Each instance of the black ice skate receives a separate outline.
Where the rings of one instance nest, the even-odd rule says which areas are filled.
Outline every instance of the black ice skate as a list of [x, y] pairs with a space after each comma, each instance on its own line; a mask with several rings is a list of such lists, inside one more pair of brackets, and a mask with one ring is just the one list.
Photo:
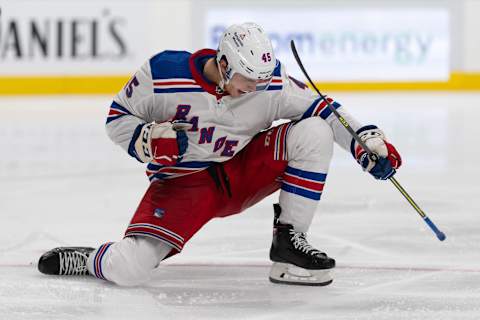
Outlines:
[[89, 275], [86, 264], [88, 257], [95, 248], [85, 247], [57, 247], [43, 254], [40, 258], [38, 264], [38, 270], [42, 273], [52, 275]]
[[294, 230], [292, 225], [285, 224], [281, 224], [278, 219], [280, 215], [281, 211], [279, 204], [274, 204], [275, 217], [274, 224], [274, 231], [272, 245], [270, 251], [270, 258], [273, 262], [269, 278], [274, 283], [305, 285], [316, 286], [324, 286], [332, 283], [333, 279], [330, 274], [331, 269], [335, 268], [335, 260], [329, 257], [324, 253], [314, 248], [307, 242], [305, 233], [297, 232]]

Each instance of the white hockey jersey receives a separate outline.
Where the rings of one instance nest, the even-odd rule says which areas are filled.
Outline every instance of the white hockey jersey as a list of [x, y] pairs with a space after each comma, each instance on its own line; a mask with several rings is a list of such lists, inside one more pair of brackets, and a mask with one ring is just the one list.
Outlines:
[[[278, 62], [271, 84], [266, 91], [248, 93], [234, 99], [227, 94], [218, 94], [214, 83], [210, 82], [204, 77], [202, 72], [205, 62], [216, 55], [216, 50], [204, 49], [193, 54], [183, 51], [164, 51], [152, 57], [134, 75], [123, 89], [115, 96], [108, 115], [106, 124], [107, 132], [110, 138], [138, 160], [134, 150], [134, 142], [138, 137], [143, 124], [154, 121], [159, 123], [172, 120], [180, 119], [189, 121], [193, 126], [187, 133], [189, 144], [181, 162], [174, 166], [166, 167], [154, 162], [147, 164], [147, 174], [150, 180], [165, 179], [192, 173], [206, 168], [213, 162], [223, 162], [230, 159], [247, 145], [256, 134], [270, 127], [275, 120], [285, 119], [296, 120], [314, 116], [318, 116], [325, 120], [333, 129], [335, 141], [344, 149], [349, 150], [352, 138], [323, 101], [301, 82], [288, 76], [282, 64]], [[360, 129], [360, 124], [347, 113], [339, 103], [330, 100], [332, 104], [342, 115], [354, 130]]]

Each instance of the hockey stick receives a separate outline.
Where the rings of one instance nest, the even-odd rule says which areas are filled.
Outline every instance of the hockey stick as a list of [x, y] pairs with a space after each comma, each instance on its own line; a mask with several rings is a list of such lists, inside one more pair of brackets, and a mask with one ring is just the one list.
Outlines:
[[[356, 142], [366, 151], [369, 157], [373, 161], [378, 160], [378, 155], [372, 152], [351, 127], [348, 123], [340, 114], [331, 104], [326, 98], [318, 89], [313, 82], [306, 71], [302, 63], [297, 51], [293, 40], [291, 40], [291, 49], [297, 63], [305, 76], [308, 80], [311, 85], [315, 90], [323, 101], [326, 102], [329, 108], [334, 114], [351, 135]], [[392, 175], [389, 179], [393, 184], [400, 192], [406, 199], [435, 234], [440, 241], [444, 241], [446, 239], [446, 235], [437, 228], [436, 226], [410, 196]]]

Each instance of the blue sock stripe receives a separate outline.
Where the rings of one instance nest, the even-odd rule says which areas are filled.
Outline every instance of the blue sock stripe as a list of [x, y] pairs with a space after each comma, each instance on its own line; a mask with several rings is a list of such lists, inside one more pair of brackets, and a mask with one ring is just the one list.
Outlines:
[[[94, 272], [96, 277], [105, 280], [105, 277], [104, 277], [101, 263], [104, 256], [106, 252], [113, 243], [107, 243], [103, 245], [98, 249], [94, 259]], [[97, 267], [97, 262], [98, 264], [98, 270]], [[99, 255], [100, 252], [100, 257]]]
[[98, 271], [96, 272], [99, 278], [104, 279], [106, 278], [104, 277], [101, 263], [106, 251], [106, 247], [105, 250], [102, 246], [102, 249], [103, 251], [98, 259], [99, 259], [98, 264]]
[[316, 200], [318, 200], [317, 201], [321, 199], [321, 192], [315, 192], [307, 190], [284, 183], [282, 183], [282, 185], [281, 189], [287, 192], [301, 196], [309, 199]]
[[328, 174], [312, 172], [294, 168], [289, 166], [288, 165], [285, 171], [285, 172], [292, 175], [302, 178], [304, 178], [321, 182], [325, 182], [327, 175]]
[[[105, 279], [102, 272], [101, 267], [101, 259], [102, 259], [104, 255], [104, 251], [105, 245], [102, 245], [98, 250], [95, 257], [94, 262], [94, 269], [96, 277], [101, 279]], [[98, 268], [97, 266], [98, 263]]]
[[99, 247], [95, 255], [93, 263], [94, 272], [96, 277], [99, 278], [99, 275], [97, 270], [96, 263], [98, 258], [99, 252], [103, 249], [103, 245]]

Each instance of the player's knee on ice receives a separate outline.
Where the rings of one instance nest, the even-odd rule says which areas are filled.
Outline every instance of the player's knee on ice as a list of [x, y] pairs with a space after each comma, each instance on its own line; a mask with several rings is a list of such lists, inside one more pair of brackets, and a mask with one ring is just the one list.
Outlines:
[[311, 162], [311, 166], [310, 171], [323, 172], [327, 172], [331, 158], [333, 154], [333, 144], [334, 140], [333, 131], [326, 121], [317, 117], [311, 117], [298, 122], [292, 129], [289, 135], [287, 142], [289, 165], [299, 168], [305, 168], [305, 162]]
[[145, 237], [127, 237], [111, 246], [102, 262], [103, 273], [107, 279], [121, 286], [133, 286], [142, 284], [150, 279], [152, 271], [157, 267], [159, 263], [170, 251], [172, 248], [157, 240]]

